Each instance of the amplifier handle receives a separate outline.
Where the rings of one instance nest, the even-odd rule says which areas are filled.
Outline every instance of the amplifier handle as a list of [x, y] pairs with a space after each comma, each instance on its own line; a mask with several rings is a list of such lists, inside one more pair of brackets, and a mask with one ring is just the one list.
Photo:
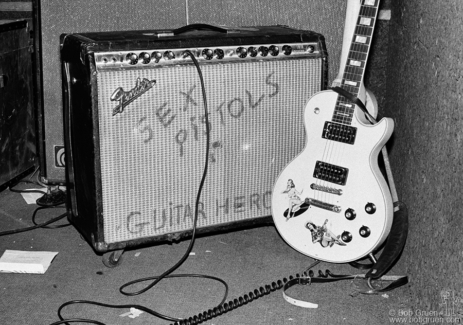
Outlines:
[[225, 26], [221, 26], [199, 23], [195, 24], [190, 24], [176, 29], [171, 31], [161, 31], [156, 33], [158, 37], [164, 37], [175, 36], [187, 32], [197, 30], [207, 30], [226, 34], [231, 33], [239, 33], [243, 30], [248, 30], [245, 28], [229, 28]]

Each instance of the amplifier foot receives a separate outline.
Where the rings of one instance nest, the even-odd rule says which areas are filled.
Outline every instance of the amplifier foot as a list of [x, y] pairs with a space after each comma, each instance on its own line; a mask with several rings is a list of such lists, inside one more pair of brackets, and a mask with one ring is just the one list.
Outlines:
[[109, 268], [113, 268], [119, 266], [123, 260], [122, 256], [124, 251], [122, 248], [122, 250], [118, 250], [105, 253], [102, 257], [102, 261], [105, 266]]

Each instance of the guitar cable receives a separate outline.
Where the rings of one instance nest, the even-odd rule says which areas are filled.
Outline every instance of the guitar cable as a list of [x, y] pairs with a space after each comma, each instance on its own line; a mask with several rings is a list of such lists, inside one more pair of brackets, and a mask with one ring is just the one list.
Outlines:
[[[196, 325], [231, 311], [282, 288], [283, 288], [283, 296], [285, 300], [297, 306], [307, 308], [317, 308], [318, 305], [288, 297], [284, 291], [295, 285], [310, 285], [314, 283], [322, 283], [335, 282], [343, 280], [353, 280], [359, 278], [365, 278], [365, 274], [349, 275], [337, 275], [332, 273], [327, 268], [324, 273], [319, 269], [317, 277], [314, 277], [314, 272], [310, 269], [321, 262], [317, 260], [311, 265], [301, 274], [298, 273], [293, 276], [289, 276], [289, 279], [285, 278], [260, 287], [248, 293], [231, 300], [227, 303], [222, 304], [216, 307], [190, 317], [171, 324], [169, 325]], [[390, 285], [380, 289], [375, 289], [358, 292], [364, 294], [376, 294], [389, 291], [408, 283], [408, 279], [405, 277], [390, 276], [381, 278], [380, 280], [393, 281]]]

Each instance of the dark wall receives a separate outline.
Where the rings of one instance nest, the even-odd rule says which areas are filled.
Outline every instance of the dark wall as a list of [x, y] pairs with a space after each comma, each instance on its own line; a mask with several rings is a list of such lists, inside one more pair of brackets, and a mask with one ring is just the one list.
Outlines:
[[463, 109], [462, 105], [463, 83], [463, 2], [459, 0], [433, 1], [428, 0], [401, 0], [393, 2], [392, 19], [390, 28], [386, 115], [395, 118], [396, 128], [390, 154], [399, 194], [409, 208], [410, 218], [410, 229], [408, 242], [400, 263], [406, 268], [411, 278], [411, 287], [414, 293], [411, 300], [423, 309], [438, 311], [442, 310], [443, 294], [447, 291], [461, 303], [463, 295], [461, 274], [463, 270], [462, 210], [463, 162]]

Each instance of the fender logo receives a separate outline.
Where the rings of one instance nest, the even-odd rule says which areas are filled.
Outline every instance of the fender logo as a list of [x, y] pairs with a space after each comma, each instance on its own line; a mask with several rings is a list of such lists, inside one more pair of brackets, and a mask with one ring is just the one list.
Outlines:
[[137, 98], [153, 87], [157, 82], [154, 80], [149, 80], [145, 78], [142, 80], [138, 77], [135, 87], [128, 91], [124, 91], [123, 87], [118, 87], [113, 93], [110, 98], [111, 101], [117, 101], [120, 103], [115, 107], [113, 109], [113, 116], [119, 113], [122, 113], [125, 107], [127, 106]]

